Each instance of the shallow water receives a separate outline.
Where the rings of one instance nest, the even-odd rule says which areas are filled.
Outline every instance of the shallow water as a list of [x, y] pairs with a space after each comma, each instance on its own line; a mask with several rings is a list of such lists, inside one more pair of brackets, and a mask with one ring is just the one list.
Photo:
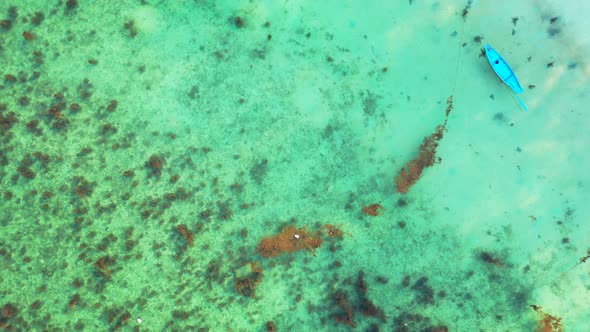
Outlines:
[[[590, 6], [579, 2], [524, 1], [516, 5], [509, 1], [399, 1], [368, 6], [364, 1], [92, 1], [11, 1], [0, 2], [0, 307], [0, 328], [7, 330], [267, 331], [342, 331], [355, 330], [424, 331], [584, 331], [590, 324], [590, 269], [588, 148], [590, 120], [587, 115], [590, 41], [582, 15]], [[493, 46], [512, 67], [525, 91], [520, 95], [530, 111], [523, 112], [512, 93], [493, 72], [480, 50], [485, 43]]]

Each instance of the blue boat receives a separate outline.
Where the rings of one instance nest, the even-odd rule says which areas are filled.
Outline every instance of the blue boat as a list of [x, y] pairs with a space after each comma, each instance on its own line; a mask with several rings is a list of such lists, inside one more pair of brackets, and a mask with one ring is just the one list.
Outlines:
[[484, 48], [488, 61], [493, 69], [497, 75], [506, 85], [510, 87], [518, 101], [525, 111], [527, 111], [527, 108], [517, 94], [524, 92], [515, 74], [511, 68], [502, 56], [494, 49], [490, 45], [486, 44]]

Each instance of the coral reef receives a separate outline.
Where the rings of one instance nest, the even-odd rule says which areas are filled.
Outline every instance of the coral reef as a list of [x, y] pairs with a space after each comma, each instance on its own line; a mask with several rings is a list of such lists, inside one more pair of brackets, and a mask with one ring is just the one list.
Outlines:
[[98, 275], [104, 277], [107, 281], [111, 279], [110, 278], [112, 271], [111, 267], [116, 261], [117, 260], [113, 257], [109, 256], [103, 256], [95, 262], [94, 266]]
[[226, 278], [226, 274], [222, 272], [222, 268], [223, 262], [222, 258], [216, 258], [208, 262], [205, 272], [205, 278], [207, 282], [208, 287], [210, 288], [214, 282], [220, 285], [224, 283]]
[[277, 328], [274, 322], [272, 321], [268, 321], [266, 324], [266, 331], [269, 332], [276, 332], [277, 330]]
[[244, 296], [253, 298], [255, 294], [256, 287], [262, 282], [263, 270], [259, 264], [255, 262], [252, 262], [241, 268], [236, 271], [235, 287], [238, 292], [239, 293]]
[[354, 321], [354, 313], [351, 302], [350, 302], [348, 294], [342, 290], [338, 290], [334, 296], [335, 303], [341, 310], [340, 312], [336, 313], [334, 318], [335, 322], [344, 324], [352, 327], [356, 327], [356, 323]]
[[[434, 304], [435, 302], [434, 296], [435, 292], [433, 288], [427, 285], [428, 279], [427, 277], [422, 277], [415, 282], [415, 284], [410, 288], [416, 292], [416, 299], [417, 303], [424, 304]], [[404, 283], [406, 280], [404, 278]], [[406, 281], [409, 282], [409, 279]]]
[[166, 163], [165, 159], [161, 156], [155, 154], [150, 156], [149, 160], [145, 163], [145, 167], [148, 171], [148, 177], [154, 177], [159, 178], [161, 175], [163, 168], [164, 164]]
[[310, 234], [305, 227], [298, 229], [294, 226], [288, 226], [283, 229], [281, 233], [271, 237], [264, 237], [261, 241], [257, 249], [263, 257], [275, 257], [283, 253], [290, 253], [302, 250], [306, 250], [315, 253], [315, 249], [319, 248], [322, 244], [323, 240], [319, 236], [319, 231], [314, 234]]
[[28, 31], [24, 31], [22, 34], [25, 39], [29, 42], [33, 42], [33, 41], [36, 37], [32, 32]]
[[2, 307], [1, 314], [3, 318], [11, 318], [15, 316], [18, 312], [18, 308], [13, 304], [11, 303], [7, 303]]
[[500, 268], [504, 267], [504, 265], [499, 259], [488, 252], [482, 252], [480, 255], [480, 257], [483, 261], [491, 264], [496, 266]]
[[453, 107], [452, 96], [450, 96], [447, 101], [447, 107], [445, 111], [445, 120], [443, 124], [436, 127], [435, 132], [425, 138], [419, 148], [419, 153], [417, 157], [409, 161], [399, 172], [394, 181], [397, 192], [404, 194], [406, 194], [413, 185], [418, 181], [422, 174], [424, 168], [432, 166], [436, 162], [440, 162], [442, 159], [436, 157], [436, 150], [438, 146], [438, 142], [443, 138], [443, 134], [446, 129], [446, 124], [450, 113]]
[[192, 246], [194, 243], [194, 234], [188, 230], [188, 227], [184, 224], [182, 224], [177, 226], [177, 231], [183, 238], [185, 242], [185, 246]]
[[367, 296], [368, 286], [364, 279], [364, 275], [362, 271], [358, 274], [356, 286], [359, 298], [359, 303], [358, 308], [361, 313], [365, 316], [375, 317], [379, 318], [383, 322], [385, 322], [385, 315], [382, 309], [378, 308]]
[[252, 166], [250, 170], [250, 176], [254, 182], [255, 182], [260, 185], [264, 180], [264, 179], [268, 172], [268, 159], [263, 159]]
[[356, 283], [354, 284], [357, 296], [355, 298], [356, 302], [352, 302], [347, 292], [341, 289], [336, 290], [333, 296], [334, 301], [339, 310], [333, 315], [335, 323], [339, 323], [353, 327], [356, 327], [356, 323], [354, 320], [354, 313], [359, 312], [367, 317], [374, 317], [379, 318], [382, 322], [386, 322], [386, 317], [382, 309], [376, 306], [367, 296], [368, 290], [368, 285], [365, 280], [363, 271], [359, 271]]
[[133, 20], [130, 20], [124, 23], [124, 28], [129, 31], [129, 36], [130, 38], [134, 38], [137, 36], [138, 32], [137, 26]]
[[10, 323], [11, 321], [15, 319], [18, 314], [19, 311], [15, 304], [11, 303], [6, 303], [2, 308], [0, 314], [0, 329], [10, 331], [16, 331], [16, 330]]
[[74, 185], [74, 190], [76, 195], [81, 199], [86, 199], [92, 195], [97, 184], [94, 180], [94, 182], [90, 182], [86, 179], [83, 177], [79, 176], [75, 176], [72, 178], [72, 182]]

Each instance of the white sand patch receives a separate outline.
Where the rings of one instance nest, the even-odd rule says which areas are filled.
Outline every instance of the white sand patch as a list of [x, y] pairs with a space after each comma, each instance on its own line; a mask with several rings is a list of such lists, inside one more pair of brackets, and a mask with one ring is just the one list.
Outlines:
[[160, 15], [156, 9], [150, 6], [143, 6], [133, 11], [130, 15], [139, 30], [144, 33], [152, 33], [158, 31], [161, 27], [161, 19]]

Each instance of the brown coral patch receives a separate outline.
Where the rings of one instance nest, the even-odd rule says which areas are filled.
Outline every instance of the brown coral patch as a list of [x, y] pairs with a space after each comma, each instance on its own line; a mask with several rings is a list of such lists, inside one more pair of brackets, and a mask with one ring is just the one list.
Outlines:
[[294, 226], [288, 226], [283, 229], [281, 233], [270, 237], [264, 237], [261, 241], [257, 249], [257, 251], [261, 253], [263, 257], [275, 257], [283, 253], [290, 253], [302, 250], [306, 250], [315, 253], [315, 249], [319, 248], [322, 244], [323, 240], [319, 236], [319, 231], [315, 234], [310, 234], [305, 227], [298, 229]]
[[326, 230], [327, 234], [330, 238], [338, 238], [343, 237], [344, 233], [339, 227], [334, 225], [329, 224], [325, 224], [327, 225], [324, 225], [324, 229]]
[[538, 327], [536, 331], [539, 332], [563, 332], [562, 318], [557, 317], [549, 314], [544, 311], [540, 306], [534, 305], [530, 305], [532, 309], [538, 313], [539, 317], [539, 323]]
[[364, 213], [371, 216], [376, 216], [380, 215], [384, 208], [383, 206], [377, 203], [366, 206], [362, 208], [363, 213]]
[[423, 142], [419, 148], [419, 153], [417, 157], [409, 161], [399, 172], [394, 181], [397, 192], [404, 194], [418, 181], [422, 174], [424, 168], [432, 166], [436, 162], [440, 162], [441, 159], [436, 157], [436, 150], [440, 141], [443, 137], [444, 131], [446, 131], [446, 125], [448, 117], [453, 107], [452, 95], [447, 99], [447, 107], [445, 111], [445, 115], [447, 118], [442, 125], [437, 126], [434, 133], [424, 138]]

